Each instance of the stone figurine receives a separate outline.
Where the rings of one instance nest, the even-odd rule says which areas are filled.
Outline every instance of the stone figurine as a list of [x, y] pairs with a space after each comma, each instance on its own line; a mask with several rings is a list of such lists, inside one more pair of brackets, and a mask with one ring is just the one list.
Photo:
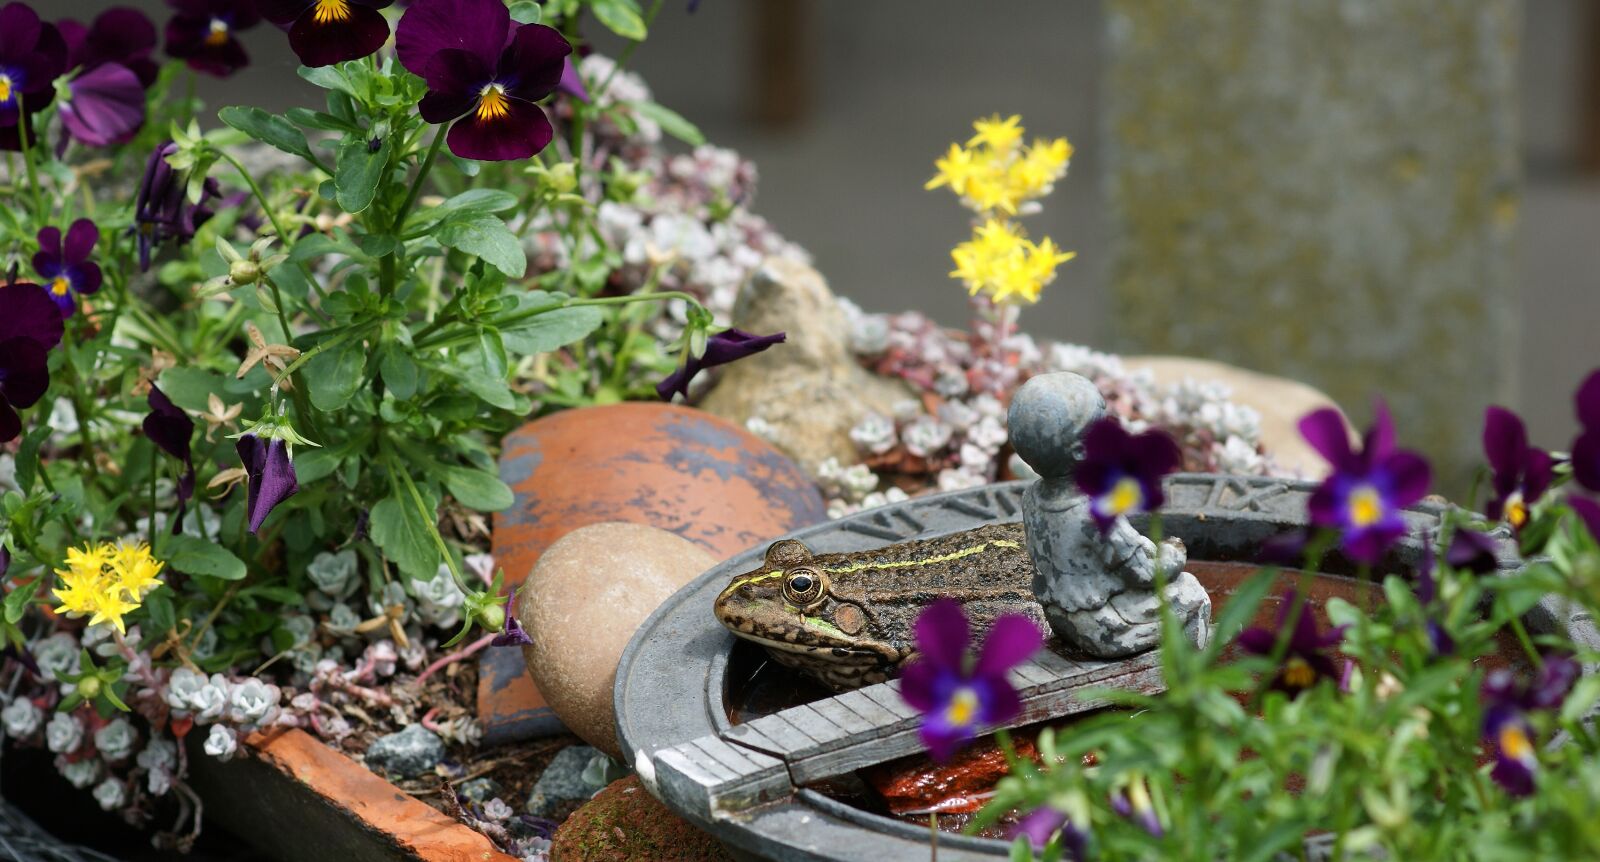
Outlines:
[[1054, 632], [1069, 646], [1100, 659], [1125, 657], [1156, 647], [1160, 639], [1160, 604], [1156, 589], [1158, 570], [1166, 577], [1168, 599], [1192, 642], [1202, 648], [1210, 638], [1210, 598], [1195, 576], [1183, 571], [1187, 553], [1181, 540], [1171, 537], [1158, 546], [1120, 515], [1103, 535], [1091, 514], [1089, 498], [1079, 492], [1073, 473], [1084, 457], [1083, 433], [1106, 412], [1106, 404], [1091, 380], [1066, 372], [1035, 376], [1018, 389], [1010, 406], [1008, 420], [1012, 445], [1021, 459], [1041, 477], [1023, 493], [1023, 518], [1027, 549], [1035, 566], [1032, 587]]

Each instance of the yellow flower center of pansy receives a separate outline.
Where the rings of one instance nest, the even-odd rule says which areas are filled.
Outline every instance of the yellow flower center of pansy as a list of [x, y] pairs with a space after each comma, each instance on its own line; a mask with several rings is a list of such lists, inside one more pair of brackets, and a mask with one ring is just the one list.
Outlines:
[[476, 111], [476, 117], [481, 122], [487, 122], [503, 118], [509, 114], [509, 98], [505, 94], [504, 87], [498, 84], [490, 84], [484, 88], [480, 95]]
[[0, 103], [10, 102], [13, 86], [12, 80], [8, 75], [0, 74]]
[[1282, 675], [1283, 685], [1295, 689], [1306, 689], [1315, 683], [1316, 677], [1315, 669], [1304, 659], [1298, 656], [1292, 656], [1287, 660]]
[[1499, 731], [1499, 746], [1503, 754], [1510, 759], [1522, 761], [1531, 759], [1533, 751], [1533, 746], [1522, 726], [1515, 723], [1509, 723]]
[[1361, 485], [1351, 492], [1348, 499], [1348, 516], [1353, 526], [1360, 527], [1370, 526], [1381, 520], [1384, 514], [1383, 500], [1377, 489], [1370, 485]]
[[1117, 482], [1108, 493], [1102, 497], [1105, 513], [1114, 516], [1136, 511], [1143, 505], [1143, 491], [1138, 481], [1131, 477], [1124, 477]]
[[70, 281], [64, 276], [58, 276], [51, 281], [50, 288], [51, 292], [57, 296], [66, 296], [70, 287]]
[[347, 20], [350, 16], [350, 10], [348, 0], [316, 0], [313, 17], [314, 22], [320, 25]]
[[1520, 529], [1526, 524], [1529, 514], [1527, 505], [1520, 492], [1514, 494], [1506, 501], [1505, 510], [1506, 520], [1515, 528]]
[[959, 727], [970, 725], [975, 719], [979, 704], [977, 695], [971, 688], [963, 687], [955, 692], [945, 712], [945, 718], [951, 725]]
[[222, 46], [229, 40], [229, 28], [227, 23], [219, 18], [213, 18], [209, 25], [209, 31], [204, 40], [205, 44], [212, 47]]

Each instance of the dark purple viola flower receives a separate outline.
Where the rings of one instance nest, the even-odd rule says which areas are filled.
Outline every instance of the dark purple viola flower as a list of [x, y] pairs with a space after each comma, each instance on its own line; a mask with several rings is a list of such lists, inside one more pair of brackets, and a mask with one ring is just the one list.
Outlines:
[[561, 77], [557, 86], [558, 90], [586, 102], [590, 101], [590, 96], [575, 63], [570, 55], [565, 58]]
[[1028, 659], [1043, 644], [1042, 634], [1027, 617], [1017, 614], [1001, 615], [992, 625], [975, 659], [969, 654], [970, 628], [960, 604], [950, 599], [939, 599], [922, 611], [913, 624], [919, 658], [906, 668], [901, 679], [901, 694], [905, 701], [924, 715], [919, 734], [934, 761], [943, 761], [974, 736], [979, 727], [1010, 719], [1020, 711], [1020, 701], [1006, 676], [1010, 669]]
[[1095, 421], [1084, 435], [1084, 458], [1074, 474], [1078, 487], [1090, 499], [1090, 513], [1102, 532], [1109, 530], [1119, 516], [1157, 510], [1165, 502], [1161, 478], [1181, 465], [1181, 452], [1170, 436], [1156, 428], [1136, 435], [1130, 433], [1112, 416]]
[[1575, 394], [1575, 407], [1581, 430], [1571, 447], [1571, 460], [1574, 479], [1581, 485], [1591, 491], [1600, 492], [1600, 368], [1588, 375]]
[[59, 228], [52, 226], [42, 229], [37, 236], [40, 249], [33, 257], [32, 264], [35, 271], [44, 280], [46, 289], [64, 317], [71, 316], [77, 308], [76, 295], [92, 295], [98, 291], [102, 282], [102, 273], [99, 266], [88, 259], [100, 235], [97, 226], [90, 219], [78, 219], [69, 227], [64, 242]]
[[1482, 439], [1484, 451], [1492, 472], [1492, 496], [1485, 510], [1486, 517], [1497, 522], [1503, 518], [1519, 531], [1527, 522], [1530, 508], [1548, 488], [1552, 479], [1554, 459], [1545, 451], [1529, 445], [1525, 427], [1521, 419], [1509, 410], [1492, 405], [1486, 410]]
[[152, 152], [136, 195], [133, 231], [137, 234], [141, 271], [147, 271], [150, 264], [150, 253], [154, 246], [168, 240], [187, 242], [213, 214], [209, 203], [221, 193], [215, 180], [210, 178], [205, 181], [199, 202], [191, 204], [186, 195], [187, 177], [167, 163], [167, 157], [177, 151], [177, 144], [167, 140]]
[[1593, 538], [1600, 541], [1600, 503], [1585, 497], [1572, 496], [1567, 499], [1568, 504], [1584, 525]]
[[1159, 838], [1164, 836], [1164, 829], [1150, 797], [1149, 790], [1143, 779], [1135, 778], [1111, 793], [1110, 802], [1113, 811], [1120, 816], [1133, 822], [1153, 837]]
[[1332, 465], [1332, 472], [1312, 495], [1308, 505], [1311, 521], [1318, 526], [1340, 529], [1344, 553], [1357, 562], [1375, 564], [1406, 529], [1401, 511], [1425, 497], [1430, 479], [1430, 468], [1421, 455], [1395, 448], [1393, 423], [1386, 406], [1378, 402], [1374, 420], [1359, 450], [1352, 450], [1342, 415], [1331, 407], [1310, 413], [1299, 421], [1300, 434]]
[[[1336, 627], [1325, 633], [1318, 633], [1316, 621], [1308, 600], [1301, 604], [1296, 618], [1293, 622], [1282, 664], [1273, 681], [1272, 687], [1294, 696], [1310, 688], [1322, 679], [1336, 679], [1339, 672], [1332, 658], [1322, 651], [1341, 643], [1344, 633], [1344, 626]], [[1251, 627], [1241, 632], [1238, 637], [1239, 646], [1253, 655], [1272, 656], [1281, 632], [1290, 624], [1288, 617], [1296, 604], [1298, 593], [1292, 589], [1282, 596], [1277, 628]]]
[[218, 77], [226, 77], [249, 64], [249, 56], [235, 34], [258, 24], [261, 19], [254, 0], [166, 0], [175, 13], [166, 26], [166, 48], [169, 55], [184, 60], [190, 68]]
[[1488, 534], [1468, 529], [1457, 529], [1445, 554], [1445, 561], [1452, 569], [1468, 571], [1478, 574], [1490, 574], [1498, 568], [1498, 547], [1494, 539]]
[[41, 21], [35, 11], [25, 3], [11, 2], [0, 8], [0, 128], [18, 125], [20, 114], [19, 107], [29, 113], [37, 112], [50, 102], [54, 94], [54, 81], [66, 68], [67, 47], [56, 25]]
[[142, 427], [147, 437], [165, 452], [183, 463], [186, 468], [177, 485], [179, 511], [172, 524], [173, 535], [180, 533], [188, 501], [193, 494], [196, 478], [192, 458], [191, 441], [195, 426], [193, 420], [157, 387], [152, 385], [147, 401], [151, 411], [143, 420]]
[[274, 508], [299, 490], [293, 465], [285, 441], [277, 438], [262, 439], [254, 434], [248, 433], [239, 437], [236, 443], [236, 450], [248, 475], [248, 490], [247, 513], [250, 533], [256, 533]]
[[155, 82], [159, 69], [150, 56], [156, 48], [158, 39], [155, 24], [141, 11], [127, 7], [113, 7], [99, 14], [88, 27], [73, 19], [64, 19], [56, 23], [67, 46], [66, 68], [88, 71], [106, 63], [122, 65], [134, 73], [143, 87], [147, 88]]
[[1555, 710], [1559, 708], [1581, 672], [1580, 665], [1569, 656], [1555, 655], [1545, 658], [1539, 677], [1530, 683], [1519, 680], [1508, 668], [1492, 670], [1485, 678], [1480, 691], [1480, 698], [1486, 707], [1483, 725], [1483, 737], [1495, 750], [1496, 762], [1490, 776], [1513, 796], [1525, 796], [1533, 793], [1538, 763], [1533, 729], [1527, 718], [1529, 712]]
[[1303, 530], [1277, 534], [1264, 541], [1254, 558], [1257, 562], [1288, 568], [1298, 568], [1306, 564], [1306, 554], [1310, 540], [1309, 534]]
[[68, 84], [69, 97], [61, 104], [60, 113], [66, 131], [74, 139], [89, 146], [100, 147], [129, 141], [142, 126], [146, 115], [145, 91], [134, 72], [119, 64], [105, 63], [74, 78]]
[[376, 52], [389, 38], [388, 22], [378, 10], [390, 6], [393, 0], [258, 0], [260, 12], [267, 20], [288, 30], [290, 46], [305, 66], [318, 67], [361, 58]]
[[0, 443], [12, 440], [21, 433], [21, 419], [15, 410], [33, 406], [44, 394], [49, 386], [48, 351], [61, 341], [63, 330], [61, 313], [44, 289], [35, 284], [18, 282], [0, 288]]
[[729, 329], [709, 337], [703, 354], [699, 357], [689, 356], [684, 365], [657, 384], [656, 390], [660, 399], [670, 401], [675, 393], [687, 396], [690, 383], [696, 375], [705, 369], [733, 362], [763, 351], [771, 346], [786, 341], [786, 334], [782, 332], [764, 336], [758, 336], [736, 329]]
[[1061, 847], [1067, 859], [1082, 860], [1086, 851], [1087, 835], [1073, 823], [1067, 814], [1048, 804], [1035, 809], [1023, 817], [1007, 831], [1007, 839], [1014, 840], [1019, 836], [1026, 836], [1035, 852], [1042, 852], [1059, 832]]
[[505, 615], [504, 629], [491, 640], [491, 646], [501, 647], [508, 646], [523, 646], [532, 645], [533, 641], [520, 624], [514, 612], [517, 601], [517, 595], [514, 590], [509, 605], [510, 610]]
[[462, 118], [451, 126], [446, 142], [457, 157], [493, 161], [529, 158], [543, 149], [553, 137], [553, 129], [537, 101], [549, 95], [561, 81], [565, 62], [572, 48], [559, 31], [541, 24], [524, 24], [513, 28], [508, 8], [499, 0], [418, 0], [403, 14], [396, 31], [396, 51], [403, 67], [425, 79], [429, 92], [418, 105], [422, 118], [431, 123], [445, 123]]
[[27, 144], [29, 148], [39, 146], [38, 135], [33, 123], [30, 111], [21, 115], [17, 124], [8, 126], [0, 124], [0, 151], [19, 152], [23, 149], [22, 139], [25, 133], [27, 137]]

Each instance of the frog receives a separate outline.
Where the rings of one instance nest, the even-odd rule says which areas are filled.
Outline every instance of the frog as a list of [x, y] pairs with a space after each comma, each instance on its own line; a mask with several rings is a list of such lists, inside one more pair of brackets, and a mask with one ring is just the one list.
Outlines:
[[919, 612], [939, 598], [952, 598], [962, 605], [972, 625], [974, 643], [983, 637], [996, 618], [1007, 613], [1023, 614], [1048, 638], [1049, 624], [1030, 587], [1034, 572], [1021, 523], [1002, 523], [850, 553], [815, 554], [801, 540], [785, 539], [769, 545], [758, 568], [733, 577], [714, 602], [714, 616], [735, 636], [763, 647], [772, 659], [838, 692], [887, 681], [917, 657], [913, 624]]

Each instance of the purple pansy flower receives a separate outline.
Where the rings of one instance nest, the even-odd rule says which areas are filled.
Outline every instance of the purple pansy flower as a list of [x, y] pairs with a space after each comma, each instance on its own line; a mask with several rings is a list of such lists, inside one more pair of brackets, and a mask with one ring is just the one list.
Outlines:
[[184, 464], [186, 470], [177, 485], [179, 511], [171, 526], [174, 535], [180, 532], [188, 501], [193, 494], [196, 478], [192, 459], [191, 440], [195, 427], [193, 420], [157, 387], [152, 384], [147, 402], [152, 411], [143, 419], [142, 427], [147, 437], [164, 451]]
[[1343, 549], [1353, 561], [1375, 565], [1391, 544], [1406, 532], [1401, 510], [1425, 497], [1430, 479], [1430, 468], [1421, 455], [1395, 448], [1393, 422], [1384, 403], [1377, 403], [1374, 421], [1359, 450], [1352, 450], [1342, 415], [1330, 407], [1308, 414], [1299, 421], [1299, 429], [1305, 440], [1329, 462], [1333, 470], [1313, 494], [1308, 505], [1311, 522], [1319, 526], [1340, 529]]
[[1569, 656], [1547, 656], [1538, 677], [1532, 684], [1519, 681], [1509, 669], [1501, 668], [1491, 671], [1482, 684], [1480, 696], [1486, 707], [1483, 722], [1483, 738], [1494, 747], [1496, 760], [1490, 776], [1512, 796], [1526, 796], [1533, 792], [1538, 762], [1533, 730], [1526, 715], [1531, 712], [1558, 709], [1581, 672], [1580, 665]]
[[[1293, 696], [1312, 687], [1321, 679], [1335, 679], [1338, 675], [1335, 663], [1323, 650], [1338, 645], [1343, 639], [1345, 627], [1340, 626], [1320, 634], [1308, 599], [1301, 604], [1289, 638], [1281, 667], [1273, 680], [1272, 687]], [[1238, 635], [1238, 645], [1253, 655], [1271, 656], [1281, 632], [1290, 624], [1288, 617], [1296, 604], [1298, 593], [1292, 589], [1282, 596], [1277, 626], [1273, 629], [1252, 626]]]
[[1142, 778], [1131, 778], [1110, 794], [1110, 803], [1112, 810], [1120, 816], [1133, 822], [1153, 837], [1160, 838], [1164, 836], [1164, 829], [1159, 816], [1152, 802], [1147, 784]]
[[389, 38], [388, 22], [378, 10], [390, 6], [393, 0], [258, 0], [261, 16], [288, 31], [290, 45], [303, 64], [312, 67], [326, 66], [367, 56], [378, 50]]
[[261, 19], [254, 0], [166, 0], [175, 13], [166, 26], [166, 47], [169, 55], [185, 60], [190, 68], [218, 77], [226, 77], [249, 64], [249, 56], [235, 34], [256, 25]]
[[553, 129], [537, 101], [549, 95], [560, 82], [571, 47], [559, 31], [541, 24], [524, 24], [513, 28], [508, 8], [501, 0], [416, 0], [401, 18], [396, 31], [396, 52], [403, 67], [425, 79], [429, 92], [418, 105], [424, 121], [437, 124], [463, 118], [451, 125], [446, 142], [457, 157], [494, 161], [528, 158], [542, 150], [553, 138]]
[[158, 37], [154, 24], [143, 12], [127, 7], [113, 7], [99, 14], [88, 27], [73, 19], [64, 19], [56, 23], [67, 46], [66, 69], [80, 68], [86, 72], [106, 63], [114, 63], [125, 67], [134, 73], [143, 87], [147, 88], [155, 82], [159, 68], [150, 57], [157, 45]]
[[1568, 504], [1594, 538], [1600, 541], [1600, 503], [1584, 497], [1572, 496], [1567, 499]]
[[1181, 452], [1170, 436], [1157, 428], [1135, 435], [1128, 432], [1115, 417], [1104, 417], [1091, 424], [1084, 436], [1084, 458], [1074, 474], [1079, 490], [1089, 497], [1091, 515], [1102, 532], [1109, 530], [1119, 516], [1156, 510], [1165, 502], [1161, 478], [1181, 465]]
[[40, 250], [32, 258], [33, 268], [45, 282], [45, 288], [58, 307], [63, 317], [71, 316], [76, 310], [76, 295], [92, 295], [98, 291], [102, 282], [102, 273], [98, 265], [88, 259], [99, 237], [98, 227], [90, 219], [77, 219], [68, 229], [64, 243], [60, 229], [51, 225], [43, 229], [37, 235]]
[[1007, 837], [1013, 840], [1019, 836], [1026, 836], [1035, 852], [1043, 851], [1053, 837], [1059, 833], [1061, 846], [1065, 859], [1082, 860], [1086, 855], [1087, 835], [1075, 825], [1067, 814], [1050, 805], [1044, 805], [1035, 809], [1023, 817], [1007, 831]]
[[31, 283], [18, 282], [0, 288], [0, 443], [12, 440], [21, 433], [21, 420], [15, 409], [30, 407], [42, 397], [49, 385], [48, 351], [59, 343], [63, 334], [62, 315], [43, 288]]
[[187, 178], [167, 162], [167, 157], [177, 151], [177, 144], [167, 140], [152, 152], [136, 195], [133, 231], [137, 234], [141, 271], [147, 271], [150, 264], [150, 253], [153, 246], [170, 239], [186, 242], [213, 214], [207, 203], [219, 195], [219, 187], [214, 179], [206, 178], [199, 203], [190, 203], [186, 194]]
[[1571, 446], [1571, 458], [1573, 477], [1581, 485], [1591, 491], [1600, 492], [1600, 368], [1588, 375], [1576, 392], [1574, 398], [1577, 416], [1582, 430]]
[[764, 336], [758, 336], [736, 329], [731, 329], [709, 336], [702, 356], [697, 357], [690, 355], [683, 366], [658, 383], [656, 390], [660, 399], [670, 401], [675, 393], [687, 396], [690, 382], [701, 370], [733, 362], [763, 351], [771, 346], [786, 341], [786, 333], [781, 332]]
[[1527, 522], [1530, 508], [1548, 488], [1552, 479], [1554, 459], [1546, 451], [1529, 445], [1525, 427], [1521, 419], [1509, 410], [1492, 405], [1486, 410], [1482, 439], [1485, 454], [1491, 468], [1493, 495], [1485, 509], [1486, 516], [1496, 522], [1503, 518], [1519, 531]]
[[[1437, 596], [1436, 558], [1434, 544], [1431, 539], [1426, 542], [1425, 556], [1417, 571], [1416, 595], [1425, 612], [1424, 627], [1433, 655], [1443, 656], [1454, 654], [1456, 645], [1452, 636], [1439, 620], [1434, 609], [1430, 608]], [[1494, 571], [1497, 567], [1497, 546], [1491, 536], [1474, 530], [1457, 529], [1444, 555], [1445, 563], [1452, 569], [1484, 574]]]
[[279, 504], [297, 492], [298, 486], [293, 465], [289, 455], [286, 441], [276, 438], [262, 438], [247, 432], [236, 440], [236, 450], [248, 474], [247, 516], [250, 533], [256, 533], [272, 510]]
[[[533, 641], [519, 622], [515, 613], [508, 611], [505, 615], [505, 623], [502, 631], [491, 640], [491, 646], [499, 647], [510, 646], [523, 646], [532, 645]], [[513, 612], [517, 605], [517, 591], [514, 590], [508, 603], [509, 607]]]
[[70, 137], [86, 145], [98, 147], [127, 142], [132, 139], [145, 121], [145, 90], [135, 73], [120, 64], [105, 63], [75, 77], [67, 85], [69, 96], [61, 105], [60, 112], [64, 127]]
[[952, 599], [939, 599], [922, 611], [914, 623], [918, 659], [905, 668], [901, 682], [901, 695], [908, 704], [924, 714], [919, 735], [934, 761], [944, 761], [973, 736], [979, 727], [1010, 719], [1020, 711], [1020, 701], [1006, 676], [1010, 669], [1029, 658], [1043, 643], [1042, 635], [1032, 621], [1019, 614], [1004, 614], [994, 621], [976, 657], [969, 654], [970, 626], [961, 606]]
[[573, 57], [569, 55], [564, 61], [562, 74], [557, 86], [558, 90], [585, 102], [590, 101], [590, 96], [575, 63]]
[[66, 69], [67, 46], [57, 27], [41, 20], [32, 8], [22, 2], [11, 2], [0, 8], [0, 127], [16, 127], [20, 118], [19, 106], [28, 113], [36, 112], [46, 106], [54, 95], [53, 81]]

